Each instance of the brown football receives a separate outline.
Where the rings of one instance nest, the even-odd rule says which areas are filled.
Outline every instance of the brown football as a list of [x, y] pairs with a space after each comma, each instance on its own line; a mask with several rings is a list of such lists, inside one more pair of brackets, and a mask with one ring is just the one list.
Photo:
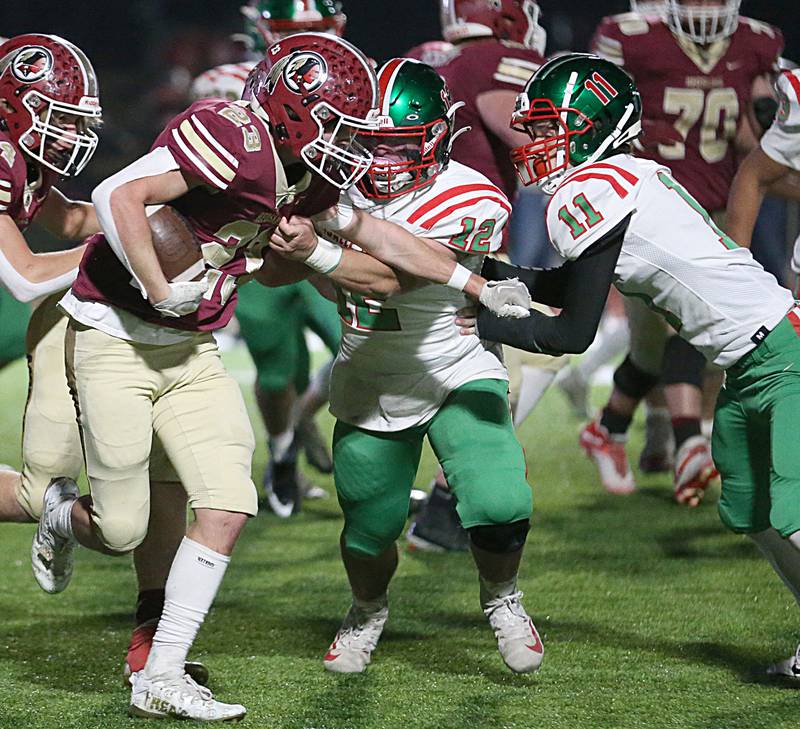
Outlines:
[[[168, 281], [180, 280], [197, 280], [203, 275], [203, 268], [197, 264], [202, 260], [202, 251], [199, 242], [185, 217], [172, 207], [165, 205], [148, 217], [154, 248], [163, 272]], [[193, 267], [196, 272], [191, 274]]]

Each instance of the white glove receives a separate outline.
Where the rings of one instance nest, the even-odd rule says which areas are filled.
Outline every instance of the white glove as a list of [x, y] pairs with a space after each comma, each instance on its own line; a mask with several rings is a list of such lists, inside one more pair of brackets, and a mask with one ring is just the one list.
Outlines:
[[161, 301], [152, 305], [162, 316], [176, 318], [196, 312], [209, 285], [205, 275], [200, 281], [174, 282], [169, 283], [170, 295]]
[[488, 309], [501, 318], [525, 318], [530, 316], [530, 295], [526, 286], [516, 278], [496, 281], [488, 281], [481, 291], [478, 300]]

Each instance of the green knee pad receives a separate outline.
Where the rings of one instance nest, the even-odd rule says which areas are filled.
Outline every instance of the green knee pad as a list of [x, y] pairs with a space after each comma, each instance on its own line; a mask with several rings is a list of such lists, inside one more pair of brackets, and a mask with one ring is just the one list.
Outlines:
[[250, 282], [240, 288], [236, 312], [241, 334], [256, 367], [258, 385], [265, 391], [281, 391], [296, 380], [301, 355], [299, 345], [302, 340], [303, 301], [295, 285], [273, 288], [264, 287], [256, 282]]
[[340, 505], [345, 516], [344, 543], [348, 550], [367, 556], [377, 556], [389, 548], [402, 533], [408, 513], [409, 499], [420, 458], [424, 433], [419, 429], [411, 429], [394, 433], [379, 433], [362, 429], [337, 420], [333, 437], [334, 480]]
[[514, 432], [508, 401], [508, 383], [503, 380], [485, 379], [468, 383], [454, 390], [428, 425], [427, 434], [447, 479], [458, 500], [457, 509], [464, 528], [485, 525], [506, 524], [530, 518], [532, 513], [532, 492], [527, 480], [524, 454]]

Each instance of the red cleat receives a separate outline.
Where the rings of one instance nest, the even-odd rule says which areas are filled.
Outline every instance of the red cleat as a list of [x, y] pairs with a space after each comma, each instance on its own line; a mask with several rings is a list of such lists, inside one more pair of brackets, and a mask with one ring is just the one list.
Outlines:
[[580, 433], [579, 444], [589, 458], [593, 460], [597, 466], [602, 484], [606, 491], [613, 494], [626, 495], [635, 491], [636, 486], [625, 449], [625, 441], [611, 436], [606, 428], [602, 426], [595, 420], [586, 425]]

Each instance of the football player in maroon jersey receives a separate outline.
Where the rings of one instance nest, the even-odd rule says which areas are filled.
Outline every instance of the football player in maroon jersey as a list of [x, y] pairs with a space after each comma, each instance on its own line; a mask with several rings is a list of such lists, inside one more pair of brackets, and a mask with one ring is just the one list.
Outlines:
[[[83, 463], [80, 435], [65, 373], [64, 344], [67, 320], [56, 304], [75, 278], [85, 245], [56, 254], [32, 254], [21, 234], [34, 219], [60, 238], [78, 240], [101, 230], [92, 204], [68, 200], [53, 186], [60, 177], [75, 177], [91, 159], [98, 141], [94, 129], [101, 121], [97, 80], [91, 64], [82, 51], [64, 39], [42, 34], [19, 35], [0, 47], [0, 276], [4, 285], [20, 302], [44, 298], [31, 316], [27, 334], [30, 386], [24, 414], [22, 472], [0, 471], [0, 521], [36, 522], [42, 512], [44, 491], [55, 476], [78, 479]], [[186, 496], [179, 484], [156, 483], [153, 491], [154, 519], [148, 537], [133, 554], [138, 579], [137, 624], [132, 640], [133, 652], [145, 636], [151, 636], [161, 609], [166, 571], [152, 555], [176, 550], [185, 530]], [[58, 592], [71, 572], [71, 560], [67, 554], [58, 565], [53, 565], [53, 580], [43, 586], [49, 591]], [[187, 667], [201, 678], [206, 669], [197, 663]]]
[[[471, 130], [453, 148], [451, 158], [482, 173], [501, 189], [517, 208], [517, 179], [508, 155], [511, 149], [526, 142], [524, 136], [511, 129], [508, 121], [514, 109], [516, 97], [532, 74], [544, 61], [546, 32], [539, 23], [540, 9], [535, 0], [442, 0], [440, 15], [444, 41], [429, 41], [409, 50], [405, 55], [432, 65], [445, 78], [454, 100], [464, 104], [456, 118], [456, 135]], [[452, 497], [440, 469], [429, 496], [409, 529], [408, 539], [415, 548], [437, 551], [447, 550], [464, 551], [468, 549], [467, 535], [461, 527]], [[515, 424], [524, 421], [522, 408], [529, 413], [557, 373], [549, 367], [542, 369], [538, 364], [551, 364], [554, 359], [510, 352], [509, 369], [515, 382], [519, 379], [532, 395], [530, 408], [523, 406], [516, 397]], [[543, 209], [536, 203], [543, 198], [538, 192], [531, 192], [520, 204], [535, 208], [533, 219], [538, 220]], [[530, 357], [530, 366], [522, 367], [519, 360]], [[527, 229], [526, 237], [529, 241], [535, 233]], [[512, 387], [512, 395], [517, 396], [517, 387]]]
[[[781, 32], [773, 26], [739, 15], [740, 0], [666, 0], [658, 13], [630, 13], [604, 18], [596, 32], [592, 48], [603, 57], [624, 67], [635, 79], [642, 96], [644, 137], [642, 155], [670, 166], [675, 176], [700, 203], [720, 221], [739, 155], [755, 146], [756, 138], [748, 112], [755, 97], [769, 94], [769, 78], [775, 71], [783, 43]], [[631, 341], [629, 356], [615, 374], [615, 387], [599, 421], [588, 424], [581, 435], [581, 445], [602, 471], [604, 485], [611, 492], [628, 493], [635, 486], [624, 449], [624, 441], [636, 404], [660, 382], [669, 387], [665, 390], [675, 443], [674, 472], [676, 501], [696, 506], [716, 473], [708, 445], [701, 432], [703, 358], [673, 333], [666, 332], [636, 301], [628, 307]], [[668, 468], [673, 459], [669, 447], [648, 443], [641, 463], [658, 462], [657, 470]], [[664, 451], [652, 460], [650, 450]]]
[[[358, 50], [339, 38], [306, 32], [275, 43], [249, 76], [244, 101], [201, 100], [173, 119], [157, 138], [150, 152], [101, 184], [92, 195], [104, 232], [90, 240], [75, 282], [60, 304], [70, 316], [66, 337], [67, 375], [77, 404], [91, 494], [77, 499], [77, 489], [49, 487], [32, 549], [34, 571], [41, 584], [52, 580], [51, 571], [76, 542], [94, 550], [118, 555], [133, 550], [146, 536], [151, 506], [147, 472], [157, 468], [161, 479], [182, 482], [195, 516], [169, 568], [163, 610], [144, 669], [132, 675], [131, 714], [148, 717], [182, 716], [203, 720], [239, 719], [246, 711], [242, 705], [221, 703], [184, 672], [185, 658], [220, 585], [236, 541], [248, 518], [257, 512], [257, 496], [250, 474], [254, 439], [239, 387], [223, 368], [211, 332], [227, 324], [234, 311], [237, 283], [250, 277], [270, 258], [269, 237], [282, 218], [297, 214], [308, 216], [330, 211], [340, 192], [367, 171], [372, 157], [353, 140], [358, 130], [377, 128], [377, 82], [369, 62]], [[414, 238], [403, 239], [412, 245], [395, 245], [385, 252], [387, 261], [410, 273], [464, 290], [497, 310], [518, 310], [524, 298], [519, 282], [493, 286]], [[155, 253], [145, 205], [167, 203], [185, 217], [202, 250], [204, 270], [201, 280], [166, 279]], [[377, 220], [362, 227], [383, 244], [394, 225]], [[328, 250], [318, 245], [306, 263], [329, 271]], [[316, 64], [319, 72], [298, 80], [294, 70]], [[153, 463], [154, 438], [170, 463]], [[334, 208], [330, 219], [345, 215]], [[369, 251], [371, 241], [357, 240]]]

